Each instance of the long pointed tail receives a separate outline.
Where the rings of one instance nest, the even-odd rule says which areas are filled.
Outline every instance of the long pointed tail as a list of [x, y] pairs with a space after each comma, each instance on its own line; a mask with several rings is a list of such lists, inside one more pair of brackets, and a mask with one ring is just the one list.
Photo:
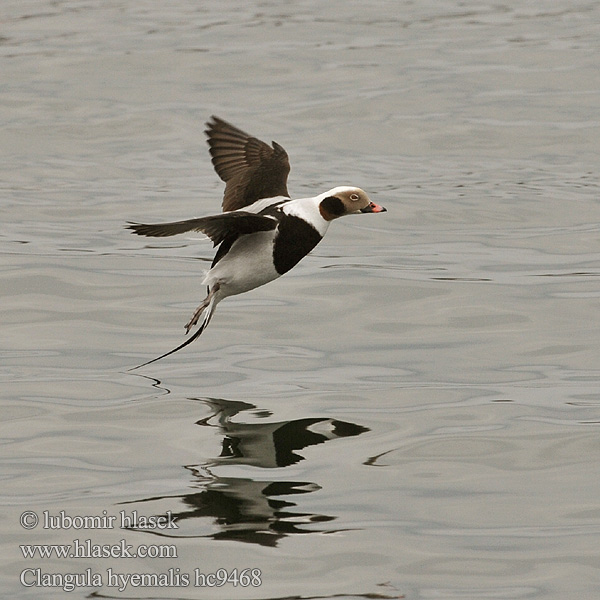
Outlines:
[[187, 346], [200, 336], [209, 323], [215, 310], [217, 302], [217, 299], [214, 293], [208, 295], [210, 299], [206, 307], [203, 312], [201, 321], [198, 330], [187, 340], [172, 350], [162, 355], [128, 370], [131, 371], [155, 362], [172, 354]]

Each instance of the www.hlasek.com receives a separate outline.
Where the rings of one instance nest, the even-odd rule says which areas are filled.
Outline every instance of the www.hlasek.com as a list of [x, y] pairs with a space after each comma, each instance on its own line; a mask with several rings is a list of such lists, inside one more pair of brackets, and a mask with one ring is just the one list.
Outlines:
[[[259, 587], [262, 583], [262, 573], [258, 568], [231, 569], [219, 568], [209, 574], [196, 567], [192, 572], [183, 572], [179, 567], [172, 567], [161, 573], [129, 573], [119, 572], [110, 567], [101, 572], [88, 568], [80, 572], [51, 573], [40, 567], [22, 569], [19, 582], [26, 588], [60, 588], [67, 593], [81, 587], [110, 587], [122, 592], [128, 588], [147, 587], [221, 587], [227, 585], [238, 587]], [[20, 545], [23, 558], [28, 560], [61, 559], [101, 559], [154, 558], [171, 559], [179, 557], [175, 544], [142, 544], [135, 546], [122, 539], [113, 544], [96, 544], [90, 539], [74, 539], [71, 544], [26, 544]], [[130, 514], [123, 510], [117, 515], [109, 515], [104, 510], [102, 515], [88, 516], [71, 516], [62, 511], [55, 516], [44, 510], [40, 515], [32, 511], [25, 511], [20, 518], [21, 527], [31, 530], [40, 525], [47, 530], [68, 529], [81, 530], [112, 529], [116, 526], [127, 530], [153, 530], [178, 529], [176, 518], [169, 512], [162, 516], [143, 516], [134, 511]]]

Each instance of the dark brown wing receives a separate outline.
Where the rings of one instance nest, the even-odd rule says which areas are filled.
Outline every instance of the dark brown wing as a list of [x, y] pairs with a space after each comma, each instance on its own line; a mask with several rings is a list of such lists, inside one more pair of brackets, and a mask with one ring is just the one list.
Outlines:
[[249, 205], [261, 199], [279, 196], [289, 197], [287, 182], [290, 167], [287, 152], [278, 144], [272, 141], [272, 147], [258, 139], [249, 135], [223, 120], [213, 116], [207, 123], [206, 133], [213, 165], [218, 175], [226, 184], [222, 207], [224, 211], [232, 211]]
[[210, 238], [215, 246], [221, 243], [226, 237], [272, 230], [277, 227], [278, 220], [274, 218], [255, 214], [243, 211], [236, 211], [178, 222], [155, 224], [131, 224], [127, 227], [139, 235], [154, 237], [166, 237], [190, 231], [200, 231]]

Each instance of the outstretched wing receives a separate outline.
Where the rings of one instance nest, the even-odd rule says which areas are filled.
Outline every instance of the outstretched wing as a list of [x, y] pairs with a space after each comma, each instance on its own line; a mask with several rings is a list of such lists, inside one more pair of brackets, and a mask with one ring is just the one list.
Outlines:
[[137, 234], [152, 237], [166, 237], [190, 231], [199, 231], [208, 236], [216, 247], [227, 237], [272, 230], [277, 227], [278, 221], [275, 217], [258, 215], [243, 211], [236, 211], [176, 222], [157, 224], [131, 224], [127, 227]]
[[222, 207], [224, 211], [233, 211], [249, 205], [261, 199], [279, 196], [289, 197], [287, 182], [290, 166], [287, 152], [278, 144], [272, 141], [272, 147], [257, 138], [253, 137], [218, 117], [213, 116], [207, 123], [206, 133], [213, 165], [218, 175], [226, 184]]

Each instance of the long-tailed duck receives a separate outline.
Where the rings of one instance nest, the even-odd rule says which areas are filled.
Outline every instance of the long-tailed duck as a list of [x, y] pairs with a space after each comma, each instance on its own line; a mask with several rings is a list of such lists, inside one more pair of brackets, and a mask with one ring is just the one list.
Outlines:
[[340, 186], [311, 198], [291, 199], [287, 190], [287, 179], [290, 169], [287, 152], [278, 144], [272, 141], [272, 147], [215, 116], [208, 122], [206, 131], [214, 168], [219, 176], [226, 184], [221, 214], [162, 224], [131, 224], [127, 227], [140, 236], [165, 237], [191, 231], [200, 231], [210, 238], [218, 248], [210, 269], [203, 282], [208, 287], [208, 294], [185, 327], [187, 333], [199, 323], [198, 329], [190, 338], [174, 349], [139, 366], [144, 366], [172, 354], [194, 341], [208, 325], [218, 303], [226, 297], [246, 292], [276, 279], [291, 269], [321, 241], [332, 220], [345, 215], [384, 212], [385, 208], [372, 202], [364, 191], [358, 187]]

